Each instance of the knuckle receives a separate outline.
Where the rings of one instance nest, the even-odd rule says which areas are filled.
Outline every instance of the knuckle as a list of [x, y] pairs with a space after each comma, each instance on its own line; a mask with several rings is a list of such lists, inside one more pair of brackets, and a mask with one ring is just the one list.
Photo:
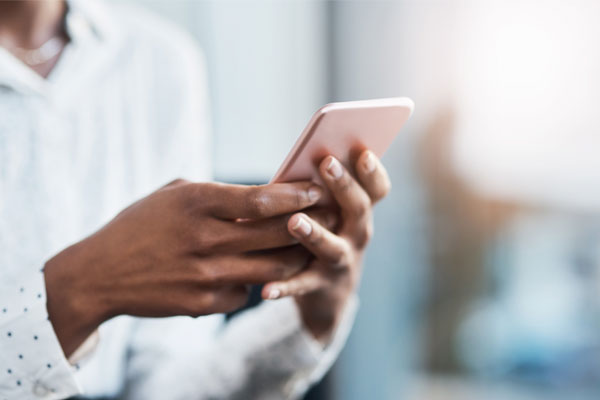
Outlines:
[[369, 213], [370, 209], [370, 204], [368, 204], [364, 201], [360, 201], [357, 205], [354, 211], [355, 211], [355, 216], [359, 217], [363, 217]]
[[176, 187], [177, 193], [179, 197], [181, 206], [184, 212], [189, 215], [196, 215], [204, 207], [205, 201], [199, 201], [199, 197], [203, 195], [202, 190], [205, 186], [201, 184], [196, 184], [188, 182]]
[[331, 259], [331, 264], [332, 264], [337, 267], [340, 267], [346, 265], [348, 260], [348, 250], [345, 248], [339, 248], [333, 255]]
[[257, 217], [260, 217], [268, 214], [268, 211], [270, 207], [270, 197], [263, 191], [258, 188], [259, 187], [255, 187], [249, 191], [246, 200], [250, 213]]
[[374, 226], [372, 221], [373, 220], [369, 219], [363, 224], [362, 228], [356, 238], [355, 242], [358, 247], [361, 248], [365, 248], [372, 238], [374, 233]]
[[372, 206], [370, 200], [366, 194], [360, 196], [360, 199], [356, 203], [352, 209], [352, 214], [354, 217], [361, 218], [368, 216], [371, 211]]
[[296, 209], [300, 209], [304, 208], [305, 203], [306, 204], [310, 202], [307, 191], [299, 189], [295, 191], [295, 197], [294, 195], [295, 203], [295, 207]]
[[346, 173], [344, 173], [342, 177], [339, 180], [337, 186], [337, 190], [341, 193], [345, 193], [349, 192], [352, 188], [353, 187], [352, 182], [353, 184], [352, 179], [350, 175]]
[[211, 233], [213, 230], [208, 228], [206, 225], [202, 228], [195, 226], [190, 227], [187, 239], [193, 252], [200, 255], [213, 254], [217, 252], [222, 244], [222, 239]]
[[202, 236], [203, 236], [202, 248], [200, 248], [200, 252], [206, 254], [221, 254], [227, 250], [231, 242], [225, 235], [221, 235], [221, 238], [215, 235], [211, 235], [204, 232]]
[[213, 264], [212, 266], [204, 266], [200, 271], [200, 280], [203, 285], [213, 286], [217, 286], [223, 284], [223, 277], [217, 264]]
[[317, 247], [322, 244], [324, 236], [323, 233], [322, 229], [318, 227], [313, 227], [313, 229], [307, 239], [308, 243], [312, 245], [313, 246]]

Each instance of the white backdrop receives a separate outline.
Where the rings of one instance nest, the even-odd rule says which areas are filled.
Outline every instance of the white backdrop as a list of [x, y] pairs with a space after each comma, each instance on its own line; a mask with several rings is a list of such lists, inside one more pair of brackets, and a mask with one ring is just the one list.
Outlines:
[[458, 117], [454, 157], [456, 171], [475, 189], [500, 197], [561, 208], [596, 208], [600, 203], [599, 123], [596, 117], [599, 55], [597, 49], [599, 4], [593, 1], [492, 0], [314, 1], [288, 0], [213, 0], [207, 1], [131, 0], [149, 7], [174, 20], [193, 33], [207, 54], [213, 109], [216, 178], [232, 181], [266, 181], [271, 177], [313, 112], [325, 102], [393, 96], [411, 96], [416, 102], [415, 115], [384, 158], [396, 190], [377, 208], [375, 238], [369, 250], [361, 291], [361, 307], [353, 333], [335, 373], [335, 399], [400, 399], [408, 381], [400, 379], [419, 349], [419, 330], [413, 323], [427, 272], [425, 240], [422, 190], [414, 155], [420, 132], [424, 132], [438, 116], [451, 109]]
[[375, 238], [368, 253], [361, 290], [361, 305], [353, 333], [334, 371], [332, 400], [400, 399], [408, 383], [403, 379], [418, 348], [417, 327], [408, 323], [424, 278], [423, 257], [420, 232], [422, 199], [415, 169], [414, 150], [416, 135], [438, 110], [439, 102], [430, 100], [449, 90], [448, 71], [438, 68], [444, 61], [449, 49], [452, 3], [400, 1], [215, 0], [205, 1], [131, 0], [151, 8], [176, 21], [195, 35], [208, 58], [215, 130], [215, 168], [218, 179], [232, 181], [264, 181], [269, 179], [314, 111], [327, 102], [398, 96], [410, 96], [416, 101], [416, 113], [384, 158], [395, 187], [391, 194], [376, 210]]
[[561, 1], [510, 0], [473, 2], [458, 11], [461, 22], [455, 63], [459, 69], [456, 99], [459, 104], [458, 137], [454, 147], [455, 160], [460, 172], [474, 187], [493, 196], [566, 210], [599, 212], [600, 208], [600, 120], [598, 111], [600, 107], [600, 52], [598, 48], [600, 3], [586, 0]]
[[284, 1], [270, 0], [248, 1], [189, 1], [131, 0], [156, 11], [180, 24], [195, 36], [207, 56], [213, 111], [215, 175], [220, 179], [247, 182], [266, 181], [273, 175], [314, 111], [325, 102], [327, 90], [326, 75], [326, 3], [315, 1]]

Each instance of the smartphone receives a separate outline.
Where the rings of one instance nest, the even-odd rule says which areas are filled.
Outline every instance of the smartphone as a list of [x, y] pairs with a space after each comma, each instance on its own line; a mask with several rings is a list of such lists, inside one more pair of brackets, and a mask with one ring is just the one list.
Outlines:
[[[354, 164], [363, 150], [370, 149], [378, 158], [382, 156], [413, 112], [414, 104], [411, 99], [403, 97], [333, 103], [325, 105], [315, 113], [270, 183], [311, 180], [324, 187], [319, 175], [318, 168], [320, 163], [326, 156], [331, 155], [337, 158], [350, 172], [354, 171]], [[320, 203], [325, 204], [331, 200], [326, 195]]]

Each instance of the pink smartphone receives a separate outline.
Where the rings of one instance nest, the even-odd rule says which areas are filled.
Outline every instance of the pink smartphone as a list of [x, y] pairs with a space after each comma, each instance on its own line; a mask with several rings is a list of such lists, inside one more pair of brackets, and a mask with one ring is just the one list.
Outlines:
[[[323, 186], [318, 171], [318, 165], [326, 156], [331, 155], [339, 159], [349, 171], [353, 171], [355, 161], [363, 150], [368, 149], [378, 156], [382, 156], [402, 127], [412, 114], [415, 105], [411, 99], [400, 97], [359, 101], [332, 103], [324, 106], [316, 112], [298, 139], [271, 182], [290, 182], [302, 180], [311, 180]], [[329, 200], [325, 198], [321, 203], [325, 203]]]

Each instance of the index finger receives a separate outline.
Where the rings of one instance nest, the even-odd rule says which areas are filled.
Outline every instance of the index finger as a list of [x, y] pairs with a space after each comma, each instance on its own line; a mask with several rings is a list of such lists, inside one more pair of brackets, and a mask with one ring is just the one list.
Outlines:
[[211, 208], [212, 214], [217, 218], [233, 220], [238, 219], [261, 219], [295, 212], [316, 204], [322, 195], [322, 189], [310, 181], [290, 183], [278, 183], [256, 186], [216, 184]]

